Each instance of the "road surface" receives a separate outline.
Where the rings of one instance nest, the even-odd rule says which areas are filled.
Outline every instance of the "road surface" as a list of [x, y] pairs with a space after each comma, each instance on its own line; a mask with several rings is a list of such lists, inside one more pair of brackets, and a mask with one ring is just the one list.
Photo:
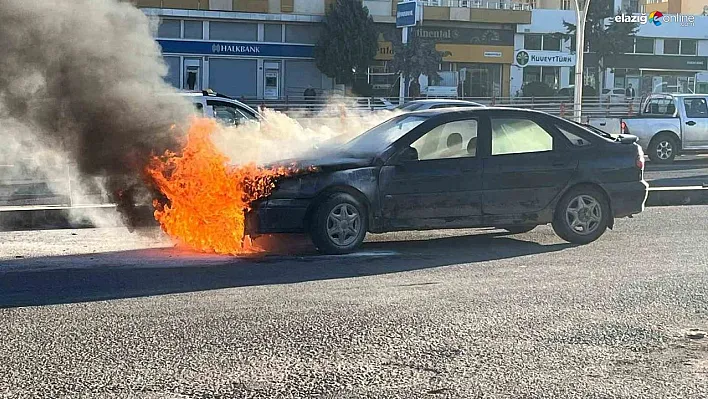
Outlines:
[[589, 246], [577, 247], [561, 242], [546, 226], [524, 235], [507, 236], [476, 230], [373, 235], [359, 253], [346, 256], [313, 256], [305, 245], [297, 255], [258, 256], [240, 259], [188, 253], [172, 247], [159, 235], [143, 237], [118, 229], [98, 229], [0, 232], [0, 380], [0, 397], [55, 398], [275, 398], [279, 397], [382, 398], [708, 398], [708, 339], [691, 329], [708, 330], [708, 228], [708, 207], [651, 208], [633, 219], [618, 220], [614, 230]]

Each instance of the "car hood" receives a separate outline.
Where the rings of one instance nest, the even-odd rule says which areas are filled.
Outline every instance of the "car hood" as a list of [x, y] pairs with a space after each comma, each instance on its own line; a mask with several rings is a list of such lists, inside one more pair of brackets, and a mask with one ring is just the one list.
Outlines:
[[373, 163], [375, 156], [370, 154], [330, 154], [319, 157], [308, 156], [278, 161], [267, 166], [273, 168], [283, 167], [290, 168], [300, 171], [317, 172], [328, 172], [369, 166]]

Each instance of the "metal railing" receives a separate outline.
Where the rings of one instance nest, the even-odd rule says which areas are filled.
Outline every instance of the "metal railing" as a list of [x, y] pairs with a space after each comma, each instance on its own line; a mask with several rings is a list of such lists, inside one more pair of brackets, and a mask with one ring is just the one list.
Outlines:
[[422, 0], [421, 3], [426, 6], [455, 7], [470, 8], [496, 9], [518, 11], [531, 11], [531, 5], [523, 2], [515, 1], [494, 0], [490, 1], [486, 0]]

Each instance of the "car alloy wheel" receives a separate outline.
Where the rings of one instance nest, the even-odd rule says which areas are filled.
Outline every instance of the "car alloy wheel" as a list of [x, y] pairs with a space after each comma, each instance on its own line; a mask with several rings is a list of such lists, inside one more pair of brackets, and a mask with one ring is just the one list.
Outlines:
[[664, 140], [659, 142], [656, 147], [656, 154], [658, 159], [663, 160], [669, 160], [673, 154], [673, 147], [672, 142], [668, 140]]
[[568, 204], [566, 208], [566, 222], [571, 230], [580, 235], [589, 235], [596, 232], [602, 221], [602, 208], [599, 202], [591, 196], [587, 195], [579, 195], [572, 199]]
[[328, 238], [336, 245], [346, 247], [356, 241], [360, 233], [362, 227], [361, 216], [353, 205], [347, 203], [343, 203], [334, 207], [329, 213], [327, 220], [327, 230]]

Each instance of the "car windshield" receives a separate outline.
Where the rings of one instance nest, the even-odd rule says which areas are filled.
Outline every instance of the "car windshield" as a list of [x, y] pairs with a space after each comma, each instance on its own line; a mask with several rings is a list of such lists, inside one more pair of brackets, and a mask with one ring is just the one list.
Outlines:
[[409, 102], [395, 107], [395, 109], [403, 111], [414, 111], [422, 107], [424, 105], [421, 103], [413, 102]]
[[339, 149], [347, 153], [377, 153], [382, 151], [426, 120], [428, 117], [418, 116], [402, 115], [391, 119], [369, 130], [344, 145]]

